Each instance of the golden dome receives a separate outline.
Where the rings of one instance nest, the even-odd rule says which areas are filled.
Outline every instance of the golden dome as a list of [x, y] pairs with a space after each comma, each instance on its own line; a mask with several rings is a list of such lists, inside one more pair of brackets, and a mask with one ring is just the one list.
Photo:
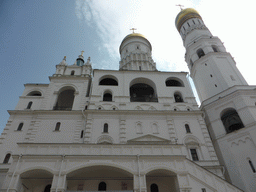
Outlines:
[[195, 9], [191, 8], [186, 8], [188, 9], [183, 9], [177, 16], [175, 20], [175, 24], [177, 29], [178, 29], [179, 32], [181, 27], [188, 19], [194, 18], [198, 18], [202, 19], [198, 12]]
[[121, 49], [120, 51], [122, 45], [124, 42], [126, 40], [133, 37], [141, 37], [145, 39], [149, 44], [150, 46], [150, 50], [152, 50], [150, 42], [147, 40], [145, 36], [139, 33], [132, 33], [128, 35], [123, 39], [123, 41], [121, 43], [119, 50], [120, 54], [121, 53]]

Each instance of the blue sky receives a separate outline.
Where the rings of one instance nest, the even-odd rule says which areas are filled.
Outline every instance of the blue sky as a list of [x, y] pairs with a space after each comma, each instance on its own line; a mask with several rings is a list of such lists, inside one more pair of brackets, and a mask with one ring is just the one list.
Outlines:
[[14, 110], [19, 98], [23, 91], [25, 83], [49, 83], [48, 77], [55, 73], [55, 66], [67, 55], [67, 64], [72, 65], [82, 50], [86, 59], [89, 55], [94, 69], [118, 69], [119, 57], [118, 49], [123, 38], [132, 31], [128, 30], [133, 27], [138, 28], [137, 32], [144, 34], [152, 44], [153, 50], [152, 54], [159, 71], [188, 71], [184, 58], [185, 51], [183, 44], [174, 24], [175, 18], [179, 11], [175, 4], [183, 4], [187, 7], [193, 7], [199, 11], [208, 28], [210, 29], [214, 36], [218, 36], [223, 41], [226, 48], [235, 58], [237, 65], [249, 84], [256, 84], [254, 72], [255, 59], [254, 46], [256, 42], [252, 24], [255, 18], [253, 6], [247, 6], [253, 4], [253, 0], [246, 0], [242, 3], [229, 0], [196, 0], [192, 1], [186, 0], [161, 0], [157, 1], [151, 0], [71, 0], [67, 1], [59, 0], [44, 0], [39, 1], [29, 0], [8, 0], [0, 2], [0, 16], [1, 20], [0, 31], [0, 43], [1, 73], [0, 86], [1, 90], [0, 99], [1, 103], [0, 114], [0, 131], [1, 133], [9, 117], [7, 110]]

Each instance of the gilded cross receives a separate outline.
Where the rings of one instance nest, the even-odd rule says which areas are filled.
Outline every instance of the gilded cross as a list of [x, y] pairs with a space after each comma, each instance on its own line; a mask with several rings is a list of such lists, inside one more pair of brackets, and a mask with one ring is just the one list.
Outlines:
[[84, 51], [81, 51], [81, 55], [83, 56]]
[[181, 8], [185, 6], [183, 5], [179, 4], [175, 6], [179, 6], [182, 11], [183, 9]]
[[137, 29], [136, 28], [133, 28], [129, 30], [133, 30], [133, 34], [135, 29], [136, 31]]

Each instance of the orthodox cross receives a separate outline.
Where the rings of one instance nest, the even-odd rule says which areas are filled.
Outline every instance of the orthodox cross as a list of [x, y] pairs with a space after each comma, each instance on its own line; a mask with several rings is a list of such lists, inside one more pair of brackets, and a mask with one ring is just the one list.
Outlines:
[[184, 5], [179, 4], [175, 6], [180, 6], [180, 9], [183, 10], [182, 7], [184, 7]]
[[81, 51], [81, 55], [83, 56], [84, 51]]
[[135, 29], [136, 31], [137, 29], [136, 28], [133, 28], [129, 30], [133, 30], [133, 34]]

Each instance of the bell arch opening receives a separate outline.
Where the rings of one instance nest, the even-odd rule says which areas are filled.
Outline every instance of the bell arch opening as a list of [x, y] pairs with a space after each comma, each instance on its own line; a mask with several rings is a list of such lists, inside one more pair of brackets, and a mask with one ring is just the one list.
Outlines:
[[60, 91], [57, 99], [56, 105], [54, 106], [54, 110], [72, 110], [72, 108], [75, 96], [74, 93], [75, 95], [75, 89], [72, 87], [66, 87]]
[[184, 84], [180, 79], [176, 78], [168, 78], [165, 83], [167, 87], [184, 87]]
[[227, 134], [233, 132], [242, 128], [244, 128], [244, 125], [239, 115], [235, 109], [231, 108], [224, 110], [221, 114], [221, 120], [223, 124]]

